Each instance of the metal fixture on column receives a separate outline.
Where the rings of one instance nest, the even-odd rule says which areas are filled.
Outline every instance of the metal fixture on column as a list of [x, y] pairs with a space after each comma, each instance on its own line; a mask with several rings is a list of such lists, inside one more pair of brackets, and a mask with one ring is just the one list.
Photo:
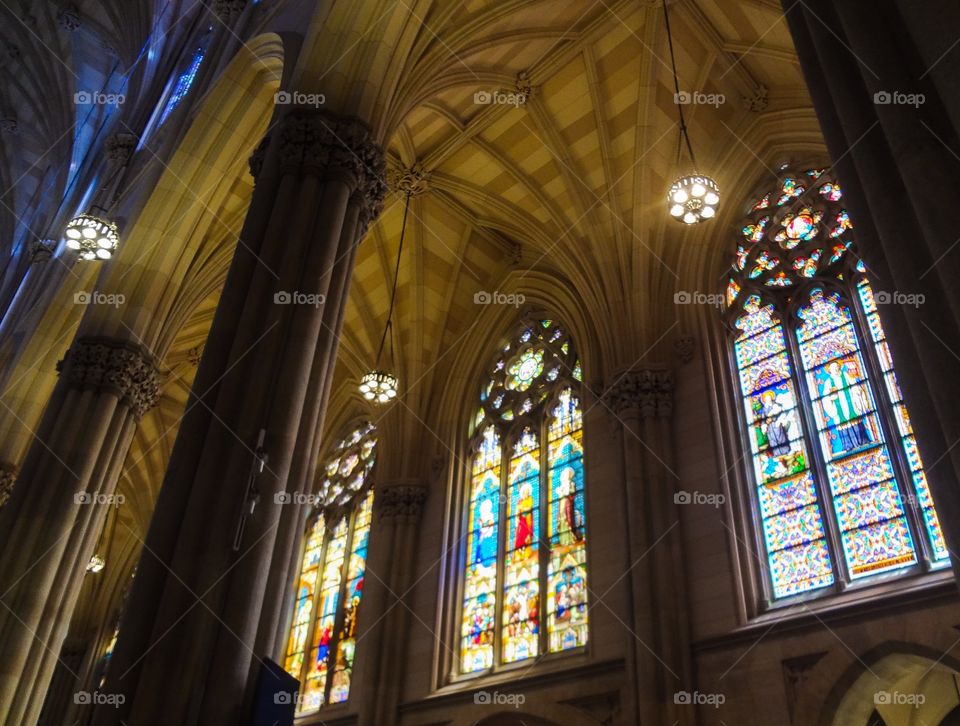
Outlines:
[[689, 226], [714, 217], [720, 201], [720, 191], [716, 182], [711, 178], [697, 172], [697, 166], [683, 110], [683, 95], [680, 90], [667, 2], [663, 0], [663, 6], [675, 91], [675, 104], [678, 108], [679, 122], [679, 133], [676, 164], [680, 168], [682, 151], [685, 144], [689, 157], [688, 170], [673, 183], [668, 193], [669, 214], [675, 219]]
[[[398, 380], [395, 374], [380, 367], [380, 362], [385, 342], [392, 329], [392, 319], [399, 276], [399, 269], [404, 240], [411, 195], [411, 191], [406, 190], [405, 204], [393, 284], [388, 312], [388, 316], [378, 350], [374, 369], [362, 377], [359, 389], [364, 398], [376, 404], [384, 404], [397, 397], [398, 387]], [[391, 335], [390, 352], [390, 370], [396, 370], [396, 365], [393, 342]]]

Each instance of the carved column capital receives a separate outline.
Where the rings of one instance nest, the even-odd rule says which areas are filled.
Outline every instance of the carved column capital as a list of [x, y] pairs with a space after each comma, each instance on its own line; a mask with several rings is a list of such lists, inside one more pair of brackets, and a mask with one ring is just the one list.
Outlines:
[[9, 499], [13, 489], [17, 474], [17, 469], [15, 465], [7, 462], [0, 462], [0, 509], [4, 506]]
[[325, 111], [298, 109], [287, 115], [280, 124], [278, 144], [281, 168], [288, 172], [313, 173], [323, 177], [344, 179], [354, 190], [353, 201], [360, 206], [360, 229], [363, 233], [371, 221], [380, 214], [387, 189], [384, 153], [370, 128], [359, 119], [342, 117]]
[[409, 517], [415, 519], [419, 519], [422, 513], [423, 506], [428, 494], [427, 487], [415, 484], [402, 484], [385, 486], [377, 490], [375, 499], [381, 518]]
[[111, 164], [122, 165], [127, 163], [135, 150], [138, 140], [136, 135], [128, 133], [115, 133], [108, 138], [105, 145], [105, 149], [107, 157]]
[[225, 24], [230, 24], [243, 13], [248, 0], [216, 0], [213, 9], [218, 18]]
[[618, 415], [631, 411], [637, 411], [642, 418], [664, 418], [672, 415], [673, 381], [670, 371], [659, 369], [646, 369], [644, 370], [632, 370], [622, 373], [615, 377], [615, 381], [604, 394], [604, 400], [612, 411]]
[[144, 347], [125, 341], [102, 337], [88, 337], [76, 340], [57, 367], [60, 373], [74, 388], [101, 391], [108, 391], [119, 394], [122, 402], [128, 405], [138, 419], [158, 402], [160, 390], [159, 372], [152, 356]]
[[71, 3], [65, 3], [56, 16], [59, 26], [68, 32], [76, 32], [81, 26], [81, 20], [79, 11], [75, 4]]

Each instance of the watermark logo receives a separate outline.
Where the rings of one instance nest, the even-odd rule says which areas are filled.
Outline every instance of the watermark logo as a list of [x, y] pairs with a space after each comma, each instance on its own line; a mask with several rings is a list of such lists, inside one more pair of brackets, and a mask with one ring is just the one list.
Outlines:
[[503, 693], [496, 691], [490, 692], [481, 690], [474, 693], [474, 704], [480, 705], [511, 706], [518, 709], [525, 703], [525, 695], [518, 693]]
[[880, 290], [874, 293], [874, 300], [877, 305], [886, 305], [890, 304], [899, 305], [910, 306], [918, 308], [925, 303], [925, 295], [918, 293], [905, 293], [897, 291], [892, 292]]
[[74, 303], [80, 305], [107, 305], [115, 307], [119, 307], [125, 303], [125, 295], [118, 293], [105, 293], [95, 290], [90, 292], [86, 291], [79, 291], [74, 293]]
[[897, 91], [879, 91], [874, 94], [874, 103], [877, 105], [891, 105], [912, 106], [917, 109], [926, 102], [925, 94], [919, 93], [904, 93]]
[[897, 691], [888, 691], [882, 690], [874, 693], [874, 704], [879, 706], [896, 705], [906, 705], [918, 708], [925, 703], [925, 695], [921, 693], [905, 693]]
[[122, 494], [109, 494], [83, 491], [74, 493], [74, 500], [75, 504], [82, 505], [92, 504], [101, 505], [123, 505], [126, 497]]
[[118, 106], [123, 104], [126, 98], [125, 94], [117, 93], [107, 93], [100, 91], [79, 91], [74, 94], [74, 103], [77, 105], [111, 105]]
[[517, 293], [502, 293], [498, 291], [489, 292], [487, 291], [479, 291], [474, 294], [474, 303], [480, 305], [488, 305], [492, 304], [501, 305], [511, 305], [515, 307], [521, 306], [525, 301], [525, 295]]
[[274, 494], [274, 503], [279, 505], [294, 504], [305, 504], [314, 506], [318, 506], [323, 503], [322, 499], [317, 495], [312, 493], [292, 492], [278, 492]]
[[698, 691], [691, 692], [683, 691], [679, 691], [674, 694], [674, 703], [680, 705], [706, 705], [718, 708], [724, 704], [726, 699], [725, 694], [719, 693], [702, 693]]
[[723, 308], [725, 304], [725, 299], [723, 293], [705, 293], [697, 291], [677, 291], [674, 295], [674, 304], [679, 305], [708, 305]]
[[674, 493], [674, 503], [680, 505], [709, 505], [718, 508], [725, 503], [725, 495], [720, 493], [708, 493], [696, 491], [691, 492], [685, 491], [679, 491]]
[[97, 691], [90, 692], [86, 691], [79, 691], [74, 693], [73, 699], [75, 704], [80, 705], [104, 705], [118, 707], [125, 703], [125, 694], [120, 694], [104, 693]]
[[707, 93], [699, 91], [681, 91], [674, 94], [674, 101], [676, 105], [701, 105], [712, 106], [716, 108], [726, 103], [726, 98], [724, 94], [716, 93]]
[[297, 291], [288, 292], [286, 291], [279, 291], [274, 294], [274, 304], [283, 305], [307, 305], [315, 307], [321, 307], [325, 302], [325, 295], [316, 293], [304, 293]]
[[474, 103], [477, 105], [510, 105], [517, 107], [524, 105], [528, 99], [528, 94], [524, 92], [510, 92], [499, 90], [494, 90], [486, 91], [482, 90], [474, 93]]
[[325, 104], [325, 94], [311, 93], [305, 93], [298, 91], [280, 91], [275, 94], [275, 105], [294, 105], [303, 107], [308, 106], [318, 107]]

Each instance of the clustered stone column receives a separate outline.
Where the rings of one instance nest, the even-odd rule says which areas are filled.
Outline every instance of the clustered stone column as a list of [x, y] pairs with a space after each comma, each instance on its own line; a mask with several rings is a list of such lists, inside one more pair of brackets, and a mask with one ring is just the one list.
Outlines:
[[428, 492], [428, 488], [416, 480], [400, 480], [377, 486], [374, 505], [378, 515], [377, 528], [371, 535], [378, 539], [377, 549], [379, 562], [368, 562], [368, 575], [365, 579], [365, 600], [362, 613], [365, 631], [362, 659], [357, 659], [360, 669], [356, 676], [356, 688], [360, 695], [358, 721], [359, 726], [391, 726], [396, 720], [403, 675], [402, 665], [409, 631], [409, 593], [415, 581], [414, 567], [420, 521]]
[[329, 393], [348, 283], [358, 242], [380, 210], [385, 190], [383, 153], [364, 123], [324, 112], [292, 109], [279, 119], [250, 162], [257, 184], [178, 434], [121, 625], [105, 689], [122, 706], [96, 706], [94, 724], [233, 726], [246, 720], [263, 658], [277, 654], [284, 594], [303, 512], [284, 503], [307, 490], [314, 470], [324, 407]]
[[960, 170], [960, 95], [957, 91], [960, 66], [954, 29], [960, 25], [960, 5], [948, 2], [917, 3], [906, 0], [872, 4], [868, 13], [858, 3], [783, 0], [784, 10], [824, 136], [836, 166], [855, 231], [858, 251], [866, 262], [875, 290], [908, 295], [922, 303], [878, 306], [909, 408], [944, 534], [956, 569], [960, 564], [960, 447], [954, 446], [960, 437], [960, 377], [956, 351], [960, 336], [960, 247], [956, 246], [960, 217], [954, 191]]
[[59, 366], [60, 376], [8, 501], [0, 513], [0, 541], [5, 543], [0, 556], [0, 684], [0, 708], [5, 726], [35, 723], [67, 631], [85, 571], [102, 529], [137, 422], [159, 397], [159, 375], [152, 355], [137, 344], [117, 339], [82, 337], [76, 340]]
[[686, 597], [679, 522], [674, 504], [673, 439], [671, 424], [673, 401], [673, 380], [670, 371], [661, 369], [629, 370], [615, 377], [615, 382], [604, 395], [605, 404], [621, 423], [628, 533], [630, 593], [636, 639], [633, 650], [633, 665], [638, 718], [641, 723], [692, 724], [692, 709], [674, 704], [674, 693], [691, 688], [692, 671]]

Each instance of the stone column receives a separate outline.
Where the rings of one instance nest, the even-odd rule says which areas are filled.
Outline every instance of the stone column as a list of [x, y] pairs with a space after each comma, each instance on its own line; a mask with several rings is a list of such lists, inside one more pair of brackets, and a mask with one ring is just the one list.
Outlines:
[[366, 601], [358, 624], [364, 631], [363, 651], [358, 644], [358, 663], [362, 668], [355, 685], [359, 703], [358, 726], [390, 726], [396, 723], [403, 674], [402, 663], [409, 633], [411, 590], [414, 580], [419, 525], [428, 490], [420, 481], [402, 480], [377, 487], [375, 505], [378, 515], [376, 536], [381, 540], [379, 551], [385, 556], [378, 567], [365, 580], [372, 588], [365, 596], [373, 596]]
[[6, 726], [35, 723], [65, 637], [87, 565], [105, 521], [137, 421], [158, 400], [160, 379], [152, 356], [140, 346], [126, 341], [103, 338], [78, 338], [60, 363], [60, 376], [8, 502], [0, 514], [0, 540], [7, 544], [0, 553], [0, 672], [0, 713]]
[[616, 381], [604, 395], [606, 405], [621, 423], [628, 533], [630, 594], [632, 599], [634, 642], [634, 672], [638, 717], [641, 723], [693, 724], [695, 715], [689, 707], [679, 708], [674, 703], [674, 693], [692, 689], [692, 672], [679, 524], [674, 507], [675, 477], [672, 471], [672, 436], [670, 421], [672, 415], [673, 381], [669, 370], [629, 370], [615, 377]]
[[303, 476], [294, 469], [294, 459], [311, 454], [317, 427], [302, 425], [304, 418], [321, 416], [338, 340], [322, 331], [339, 316], [345, 293], [333, 283], [348, 279], [356, 245], [379, 210], [385, 190], [383, 155], [369, 128], [360, 122], [324, 112], [293, 109], [279, 120], [250, 163], [257, 183], [162, 487], [111, 664], [105, 691], [124, 695], [122, 708], [97, 707], [94, 724], [232, 725], [246, 721], [263, 656], [275, 655], [260, 646], [276, 637], [276, 612], [263, 619], [262, 610], [277, 608], [282, 593], [266, 591], [275, 552], [288, 546], [278, 532], [286, 527], [276, 495], [303, 487]]
[[[845, 5], [816, 0], [800, 4], [784, 1], [785, 14], [830, 153], [835, 160], [855, 230], [858, 248], [878, 289], [923, 295], [923, 305], [881, 305], [879, 310], [909, 409], [942, 527], [955, 567], [960, 566], [960, 450], [954, 445], [960, 437], [960, 374], [955, 351], [960, 340], [960, 292], [954, 282], [960, 265], [960, 249], [956, 248], [958, 208], [950, 195], [951, 182], [960, 172], [960, 160], [943, 144], [957, 145], [956, 99], [940, 95], [942, 86], [930, 81], [941, 72], [926, 73], [932, 49], [902, 29], [904, 17], [917, 22], [920, 10], [884, 3], [872, 7], [869, 17], [851, 12]], [[942, 10], [923, 9], [943, 17], [956, 14], [956, 8], [941, 2]], [[908, 94], [925, 95], [924, 103], [910, 106]]]

